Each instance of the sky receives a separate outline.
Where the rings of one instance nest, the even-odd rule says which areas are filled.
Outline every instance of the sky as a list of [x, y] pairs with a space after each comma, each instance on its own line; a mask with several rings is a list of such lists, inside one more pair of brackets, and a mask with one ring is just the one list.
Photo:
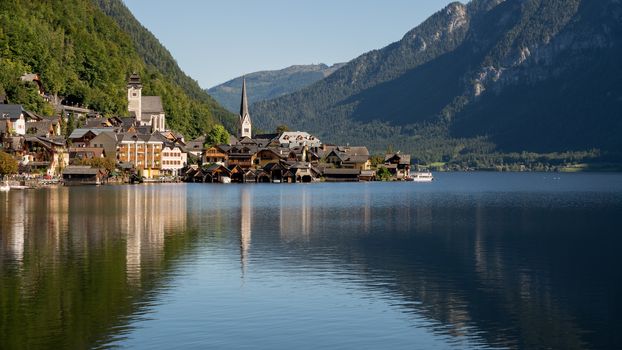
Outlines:
[[370, 50], [379, 49], [401, 39], [405, 33], [452, 1], [446, 0], [173, 0], [122, 0], [143, 25], [152, 32], [171, 53], [183, 71], [197, 81], [202, 88], [209, 88], [244, 74], [265, 70], [281, 69], [296, 64], [307, 64], [347, 62]]

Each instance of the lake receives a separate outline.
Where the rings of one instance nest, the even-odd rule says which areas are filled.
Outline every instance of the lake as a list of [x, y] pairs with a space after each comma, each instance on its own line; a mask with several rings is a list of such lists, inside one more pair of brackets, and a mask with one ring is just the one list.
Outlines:
[[73, 348], [129, 348], [316, 349], [509, 348], [610, 349], [622, 347], [622, 253], [622, 174], [494, 173], [437, 173], [434, 183], [328, 183], [306, 184], [176, 184], [56, 188], [0, 192], [0, 349]]

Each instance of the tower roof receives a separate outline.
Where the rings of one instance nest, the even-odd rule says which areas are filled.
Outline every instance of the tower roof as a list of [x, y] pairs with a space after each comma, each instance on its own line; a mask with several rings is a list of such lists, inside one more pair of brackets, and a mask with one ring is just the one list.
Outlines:
[[243, 119], [247, 116], [251, 117], [250, 116], [248, 108], [248, 102], [246, 90], [246, 83], [245, 78], [243, 78], [242, 95], [240, 110], [240, 118]]
[[131, 74], [128, 80], [128, 88], [131, 87], [141, 88], [142, 86], [141, 80], [139, 75], [135, 72]]

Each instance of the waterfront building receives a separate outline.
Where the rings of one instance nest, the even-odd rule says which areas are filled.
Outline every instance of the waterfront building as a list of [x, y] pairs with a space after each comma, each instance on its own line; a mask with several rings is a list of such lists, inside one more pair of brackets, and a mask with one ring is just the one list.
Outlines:
[[147, 178], [151, 178], [159, 176], [162, 168], [162, 152], [164, 144], [163, 138], [159, 133], [149, 134], [123, 133], [118, 135], [119, 141], [117, 153], [119, 161], [123, 163], [131, 163], [140, 176]]
[[173, 175], [178, 175], [180, 171], [184, 168], [187, 163], [187, 153], [183, 150], [181, 146], [169, 141], [170, 142], [164, 142], [164, 145], [162, 149], [162, 155], [161, 170], [166, 173]]
[[326, 162], [333, 164], [337, 167], [342, 168], [364, 170], [370, 170], [371, 164], [369, 154], [367, 147], [352, 147], [348, 146], [344, 147], [340, 146], [333, 149], [326, 157]]
[[406, 178], [410, 176], [410, 161], [411, 159], [410, 154], [403, 154], [398, 151], [398, 152], [391, 154], [385, 154], [384, 165], [389, 171], [396, 179], [402, 179]]

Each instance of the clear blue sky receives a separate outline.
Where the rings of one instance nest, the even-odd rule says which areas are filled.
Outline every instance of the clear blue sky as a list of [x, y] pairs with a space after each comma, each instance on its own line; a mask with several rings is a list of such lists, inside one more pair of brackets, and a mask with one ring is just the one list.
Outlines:
[[153, 33], [172, 54], [182, 69], [204, 88], [211, 87], [241, 75], [261, 70], [281, 69], [294, 64], [324, 63], [329, 64], [348, 61], [370, 50], [381, 48], [400, 39], [409, 30], [452, 1], [446, 0], [123, 0], [140, 22]]

